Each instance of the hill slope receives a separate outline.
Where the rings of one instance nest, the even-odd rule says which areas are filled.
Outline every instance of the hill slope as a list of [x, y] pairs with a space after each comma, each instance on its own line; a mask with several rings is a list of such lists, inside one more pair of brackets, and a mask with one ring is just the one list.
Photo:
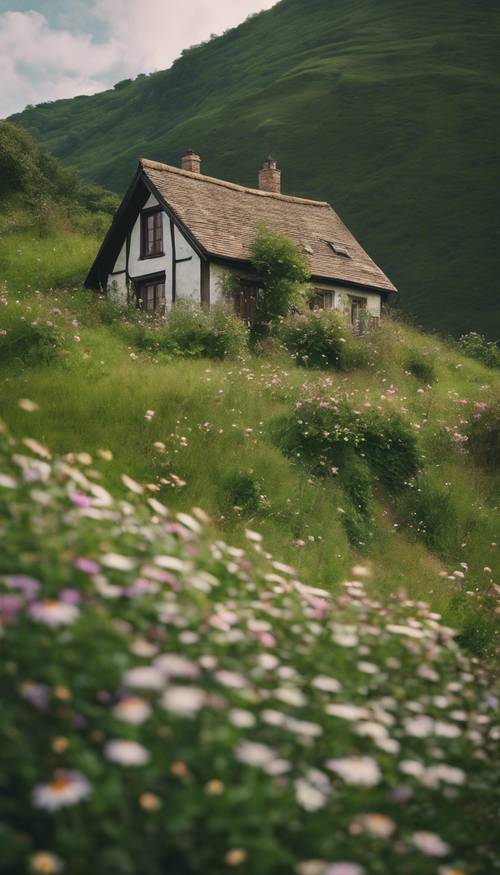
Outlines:
[[401, 290], [401, 305], [424, 325], [456, 333], [473, 328], [498, 337], [500, 320], [495, 303], [498, 195], [494, 186], [500, 81], [495, 64], [499, 18], [498, 5], [486, 0], [471, 5], [464, 0], [412, 3], [407, 0], [286, 0], [209, 43], [185, 52], [171, 69], [123, 83], [105, 93], [42, 105], [13, 117], [66, 162], [80, 169], [83, 175], [119, 192], [124, 190], [139, 155], [175, 163], [190, 144], [202, 153], [206, 173], [253, 185], [260, 160], [269, 150], [276, 154], [284, 171], [285, 191], [329, 199]]

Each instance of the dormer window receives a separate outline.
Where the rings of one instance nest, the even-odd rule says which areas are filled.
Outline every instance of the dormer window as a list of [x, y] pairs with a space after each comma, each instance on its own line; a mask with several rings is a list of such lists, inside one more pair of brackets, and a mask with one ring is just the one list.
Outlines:
[[141, 217], [141, 258], [150, 258], [164, 255], [163, 244], [163, 212], [159, 209], [143, 211]]
[[352, 257], [349, 252], [348, 248], [343, 244], [335, 241], [325, 240], [324, 242], [331, 248], [334, 254], [342, 256], [348, 258]]

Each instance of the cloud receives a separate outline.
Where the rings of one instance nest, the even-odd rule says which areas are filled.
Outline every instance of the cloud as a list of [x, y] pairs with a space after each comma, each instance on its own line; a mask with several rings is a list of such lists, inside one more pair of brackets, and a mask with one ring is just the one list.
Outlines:
[[[195, 0], [180, 5], [177, 0], [93, 0], [86, 5], [87, 13], [83, 15], [80, 0], [57, 0], [52, 6], [51, 19], [37, 11], [12, 9], [0, 14], [0, 79], [2, 86], [0, 97], [0, 117], [4, 117], [31, 104], [103, 90], [123, 78], [168, 67], [183, 49], [237, 24], [249, 14], [274, 5], [275, 0]], [[65, 15], [58, 19], [56, 13], [63, 10]], [[63, 20], [63, 27], [54, 24]]]

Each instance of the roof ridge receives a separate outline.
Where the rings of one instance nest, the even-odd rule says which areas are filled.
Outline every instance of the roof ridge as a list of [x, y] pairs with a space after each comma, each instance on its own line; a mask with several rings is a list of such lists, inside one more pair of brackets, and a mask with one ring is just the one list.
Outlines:
[[290, 195], [280, 194], [273, 192], [269, 192], [241, 185], [224, 180], [185, 170], [174, 166], [144, 158], [140, 158], [140, 166], [155, 170], [171, 172], [179, 175], [214, 184], [233, 190], [287, 202], [318, 206], [332, 208], [328, 202], [302, 198]]

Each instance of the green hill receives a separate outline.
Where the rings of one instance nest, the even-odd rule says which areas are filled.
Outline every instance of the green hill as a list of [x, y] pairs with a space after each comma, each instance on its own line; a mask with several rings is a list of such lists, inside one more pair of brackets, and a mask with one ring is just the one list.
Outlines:
[[6, 284], [9, 289], [24, 291], [31, 287], [41, 290], [63, 285], [81, 285], [88, 265], [92, 260], [119, 200], [116, 195], [95, 185], [84, 182], [77, 171], [68, 168], [37, 144], [28, 132], [8, 122], [0, 122], [0, 289]]
[[185, 148], [192, 145], [202, 154], [205, 173], [253, 185], [260, 161], [271, 150], [284, 169], [284, 189], [295, 194], [329, 199], [401, 290], [401, 306], [424, 326], [455, 333], [475, 329], [497, 338], [500, 326], [495, 263], [498, 246], [498, 205], [497, 166], [499, 76], [497, 71], [499, 8], [492, 0], [480, 0], [472, 5], [464, 0], [423, 1], [417, 4], [404, 0], [287, 0], [206, 44], [188, 51], [168, 70], [117, 84], [114, 89], [97, 95], [41, 105], [13, 117], [67, 163], [79, 169], [85, 178], [122, 193], [140, 155], [177, 164]]

